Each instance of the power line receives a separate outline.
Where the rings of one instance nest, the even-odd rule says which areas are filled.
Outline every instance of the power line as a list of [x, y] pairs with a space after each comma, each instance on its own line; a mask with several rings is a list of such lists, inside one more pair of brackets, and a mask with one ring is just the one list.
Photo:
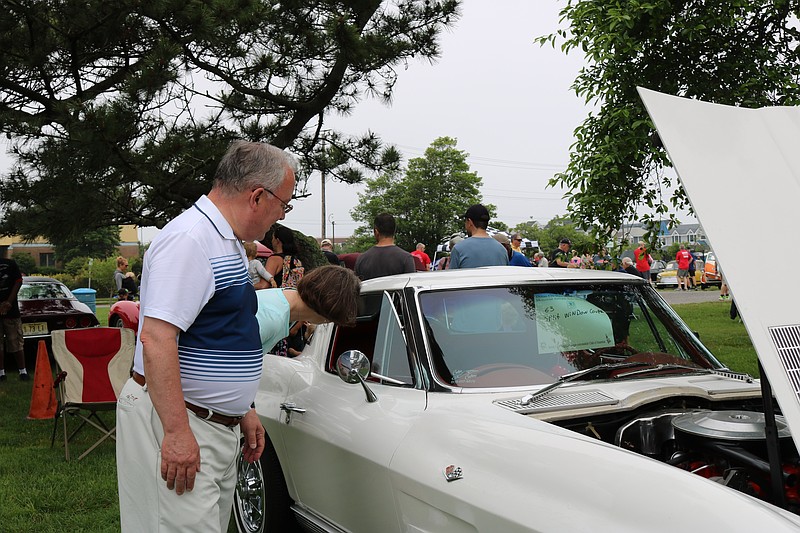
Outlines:
[[[558, 164], [538, 162], [520, 161], [469, 155], [466, 160], [476, 164], [506, 168], [511, 168], [537, 170], [554, 170], [559, 171], [567, 168], [567, 164]], [[423, 155], [426, 149], [398, 144], [393, 145], [415, 154]]]

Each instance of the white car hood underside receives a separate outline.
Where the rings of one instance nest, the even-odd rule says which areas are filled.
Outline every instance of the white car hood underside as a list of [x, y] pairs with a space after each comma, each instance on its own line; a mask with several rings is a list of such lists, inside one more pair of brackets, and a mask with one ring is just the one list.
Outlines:
[[720, 105], [666, 95], [639, 87], [640, 94], [714, 251], [762, 365], [792, 431], [794, 442], [800, 450], [800, 308], [797, 302], [797, 291], [785, 275], [777, 275], [771, 271], [800, 263], [800, 247], [796, 245], [797, 216], [800, 188], [800, 107], [783, 107], [748, 109]]

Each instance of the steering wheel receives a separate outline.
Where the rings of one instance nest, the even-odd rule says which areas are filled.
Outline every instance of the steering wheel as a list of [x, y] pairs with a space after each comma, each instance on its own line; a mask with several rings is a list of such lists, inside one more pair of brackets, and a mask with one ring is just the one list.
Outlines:
[[631, 357], [635, 356], [637, 354], [641, 352], [624, 341], [614, 345], [596, 350], [591, 355], [592, 357], [598, 359], [600, 362], [601, 357], [611, 352], [616, 353], [622, 352], [622, 355], [626, 354]]

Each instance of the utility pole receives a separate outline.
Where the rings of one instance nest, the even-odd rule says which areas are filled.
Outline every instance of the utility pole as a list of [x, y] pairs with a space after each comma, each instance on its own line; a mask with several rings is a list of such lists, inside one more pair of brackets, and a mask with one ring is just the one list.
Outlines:
[[321, 239], [326, 238], [326, 199], [325, 184], [326, 178], [324, 169], [320, 169], [321, 175]]

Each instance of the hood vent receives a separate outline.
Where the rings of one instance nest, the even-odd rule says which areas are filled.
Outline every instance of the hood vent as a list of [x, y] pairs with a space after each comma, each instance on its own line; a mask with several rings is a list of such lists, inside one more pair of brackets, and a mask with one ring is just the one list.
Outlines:
[[768, 328], [774, 344], [777, 350], [780, 361], [786, 372], [790, 383], [795, 394], [800, 398], [800, 326], [796, 325], [782, 326]]
[[506, 408], [522, 414], [529, 414], [539, 412], [545, 412], [578, 408], [585, 408], [617, 404], [618, 400], [598, 390], [563, 394], [558, 394], [552, 393], [535, 400], [528, 405], [522, 406], [520, 398], [509, 400], [504, 400], [496, 401], [495, 403]]

